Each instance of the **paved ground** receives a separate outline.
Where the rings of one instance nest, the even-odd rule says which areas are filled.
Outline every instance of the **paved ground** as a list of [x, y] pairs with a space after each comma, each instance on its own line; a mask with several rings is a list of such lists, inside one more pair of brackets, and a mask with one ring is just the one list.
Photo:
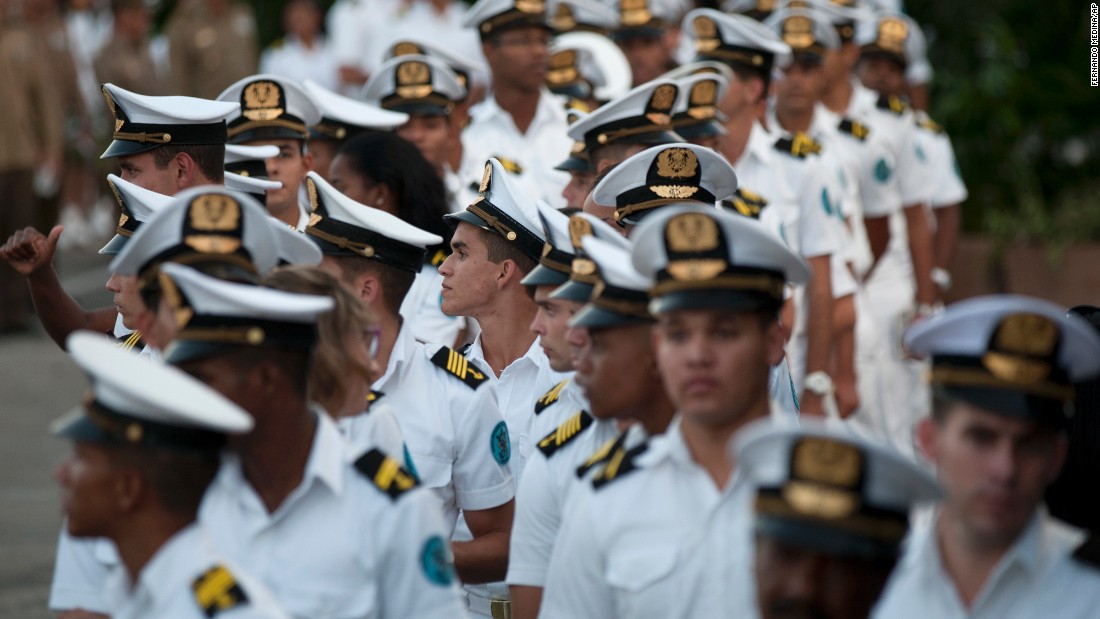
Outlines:
[[[53, 564], [55, 544], [61, 520], [57, 490], [52, 471], [69, 450], [66, 443], [48, 435], [49, 422], [77, 404], [87, 385], [80, 372], [43, 332], [39, 331], [16, 337], [0, 337], [0, 618], [43, 619], [51, 616], [45, 608]], [[110, 296], [103, 291], [105, 259], [85, 250], [59, 256], [58, 268], [67, 289], [87, 307], [101, 307], [110, 303]]]

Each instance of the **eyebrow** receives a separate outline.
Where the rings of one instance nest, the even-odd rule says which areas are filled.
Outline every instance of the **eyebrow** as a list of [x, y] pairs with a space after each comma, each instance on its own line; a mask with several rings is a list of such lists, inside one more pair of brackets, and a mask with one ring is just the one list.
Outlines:
[[452, 241], [451, 245], [452, 249], [456, 250], [461, 249], [467, 249], [468, 245], [462, 241]]

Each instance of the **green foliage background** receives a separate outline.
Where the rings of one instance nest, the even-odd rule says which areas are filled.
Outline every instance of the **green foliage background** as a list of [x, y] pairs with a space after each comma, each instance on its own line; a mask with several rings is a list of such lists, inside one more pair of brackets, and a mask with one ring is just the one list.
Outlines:
[[[961, 171], [971, 193], [964, 210], [964, 224], [967, 230], [991, 233], [1001, 243], [1022, 239], [1043, 241], [1057, 248], [1070, 243], [1100, 239], [1100, 88], [1089, 87], [1089, 2], [1078, 0], [1031, 1], [1023, 0], [983, 0], [975, 3], [952, 0], [928, 0], [907, 2], [907, 11], [923, 25], [929, 42], [929, 57], [935, 69], [931, 101], [931, 116], [946, 127], [952, 137]], [[284, 0], [249, 0], [256, 13], [264, 46], [280, 36], [280, 14]], [[326, 8], [332, 3], [321, 0]]]

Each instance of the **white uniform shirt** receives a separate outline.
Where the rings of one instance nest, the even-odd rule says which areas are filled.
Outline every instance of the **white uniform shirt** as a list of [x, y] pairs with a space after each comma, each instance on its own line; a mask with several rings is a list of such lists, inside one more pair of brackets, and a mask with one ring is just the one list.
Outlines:
[[665, 435], [649, 439], [647, 449], [633, 459], [638, 470], [624, 473], [598, 489], [574, 493], [552, 556], [539, 618], [553, 619], [614, 618], [625, 619], [692, 617], [711, 619], [718, 617], [751, 618], [757, 616], [752, 573], [752, 490], [744, 478], [736, 473], [725, 488], [717, 488], [708, 473], [693, 460], [680, 431], [680, 418], [676, 416]]
[[[754, 122], [744, 153], [734, 165], [739, 185], [763, 197], [768, 203], [759, 216], [760, 221], [795, 252], [807, 258], [843, 255], [841, 220], [836, 214], [839, 207], [841, 193], [837, 187], [836, 177], [832, 176], [820, 156], [811, 154], [801, 158], [777, 149], [776, 144], [780, 136], [767, 132], [759, 123]], [[787, 347], [789, 370], [796, 389], [800, 391], [805, 368], [806, 332], [806, 314], [803, 287], [796, 290], [795, 320]]]
[[968, 190], [961, 177], [954, 151], [949, 135], [929, 118], [926, 113], [918, 111], [915, 116], [917, 123], [916, 140], [921, 152], [925, 155], [930, 173], [929, 177], [930, 185], [928, 193], [929, 204], [933, 209], [962, 203], [968, 196]]
[[373, 448], [379, 449], [388, 455], [400, 460], [407, 468], [409, 463], [404, 461], [406, 446], [402, 432], [393, 410], [384, 402], [376, 401], [370, 404], [368, 411], [355, 416], [339, 418], [336, 422], [341, 433], [350, 444], [354, 455], [360, 455]]
[[434, 346], [453, 346], [465, 323], [465, 318], [460, 316], [454, 317], [445, 315], [441, 308], [441, 294], [443, 277], [439, 274], [437, 265], [425, 264], [417, 274], [412, 285], [401, 304], [400, 313], [417, 341]]
[[[466, 5], [454, 0], [448, 3], [441, 14], [430, 0], [395, 0], [387, 3], [379, 3], [379, 12], [372, 17], [383, 28], [378, 28], [373, 38], [365, 42], [364, 54], [361, 60], [361, 68], [368, 74], [374, 71], [382, 62], [387, 51], [396, 43], [403, 40], [415, 40], [427, 42], [476, 63], [484, 63], [480, 40], [476, 30], [462, 26]], [[475, 81], [484, 83], [487, 75], [472, 76]]]
[[572, 376], [572, 372], [564, 373], [554, 371], [542, 350], [537, 336], [524, 355], [514, 361], [497, 377], [485, 360], [481, 343], [483, 334], [479, 334], [464, 355], [482, 370], [495, 389], [499, 409], [507, 425], [513, 450], [510, 466], [513, 477], [518, 485], [527, 456], [534, 448], [527, 443], [535, 439], [531, 434], [531, 427], [535, 418], [533, 411], [536, 400], [561, 381]]
[[477, 186], [482, 178], [485, 162], [491, 157], [503, 157], [520, 165], [521, 172], [512, 176], [531, 199], [541, 199], [557, 209], [566, 205], [561, 193], [570, 179], [569, 174], [553, 169], [570, 155], [573, 142], [566, 133], [568, 124], [563, 100], [543, 88], [534, 118], [525, 134], [519, 131], [511, 115], [499, 106], [492, 94], [470, 109], [470, 123], [462, 133], [463, 159], [459, 175], [464, 184]]
[[464, 613], [456, 579], [444, 560], [449, 554], [445, 528], [435, 495], [418, 486], [392, 498], [353, 465], [353, 456], [331, 420], [319, 414], [317, 429], [302, 482], [273, 513], [269, 513], [243, 474], [240, 461], [231, 454], [226, 457], [200, 508], [200, 519], [220, 549], [269, 587], [290, 614], [298, 619], [395, 617], [462, 617]]
[[328, 89], [336, 91], [339, 87], [338, 61], [327, 39], [319, 35], [313, 48], [307, 48], [295, 35], [288, 35], [281, 41], [265, 49], [260, 57], [260, 73], [280, 75], [300, 83], [308, 78]]
[[[150, 618], [181, 619], [203, 619], [209, 616], [199, 601], [199, 595], [212, 595], [207, 604], [216, 609], [217, 598], [236, 599], [237, 604], [215, 612], [218, 619], [289, 619], [270, 591], [243, 570], [226, 560], [211, 541], [208, 534], [200, 525], [193, 523], [172, 536], [153, 556], [144, 567], [131, 588], [130, 577], [121, 565], [110, 575], [105, 591], [111, 619], [146, 619]], [[224, 570], [209, 575], [211, 593], [196, 585], [195, 581], [220, 568]], [[221, 581], [227, 574], [233, 581]], [[220, 588], [226, 594], [216, 595]]]
[[[494, 433], [506, 432], [506, 426], [498, 409], [493, 386], [486, 381], [475, 388], [430, 360], [439, 348], [430, 349], [415, 341], [407, 328], [403, 327], [399, 333], [384, 374], [372, 387], [383, 394], [378, 401], [394, 412], [421, 484], [434, 490], [441, 500], [449, 538], [452, 533], [460, 510], [483, 510], [497, 507], [514, 498], [514, 485], [507, 466], [510, 455], [502, 452], [494, 439]], [[357, 432], [353, 425], [350, 432], [354, 443]]]
[[523, 480], [518, 490], [515, 517], [512, 531], [507, 582], [511, 585], [521, 585], [541, 587], [545, 584], [547, 570], [558, 534], [568, 497], [572, 487], [583, 482], [577, 475], [577, 469], [619, 433], [614, 420], [593, 420], [592, 424], [548, 455], [540, 451], [529, 459]]
[[945, 570], [932, 525], [913, 532], [906, 552], [896, 568], [873, 615], [877, 619], [931, 618], [942, 619], [1032, 619], [1040, 618], [1075, 619], [1096, 618], [1100, 612], [1100, 568], [1082, 563], [1071, 556], [1086, 536], [1083, 532], [1051, 517], [1041, 508], [1018, 540], [994, 568], [970, 609], [964, 608], [953, 582]]

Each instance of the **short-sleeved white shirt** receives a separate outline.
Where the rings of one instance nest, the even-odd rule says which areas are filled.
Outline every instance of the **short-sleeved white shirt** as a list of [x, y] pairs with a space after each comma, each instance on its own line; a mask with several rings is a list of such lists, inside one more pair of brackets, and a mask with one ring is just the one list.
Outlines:
[[145, 619], [157, 617], [176, 619], [202, 619], [209, 616], [200, 603], [195, 590], [195, 582], [212, 570], [225, 570], [216, 574], [218, 579], [232, 578], [232, 582], [222, 581], [217, 584], [221, 587], [232, 585], [235, 589], [230, 596], [238, 601], [236, 605], [218, 611], [215, 615], [221, 619], [289, 619], [271, 592], [254, 578], [220, 553], [200, 524], [192, 523], [177, 533], [161, 546], [144, 567], [131, 587], [130, 578], [123, 566], [119, 565], [109, 576], [105, 585], [108, 613], [113, 619]]
[[1041, 508], [1020, 537], [993, 570], [971, 607], [964, 608], [953, 581], [945, 569], [933, 525], [911, 532], [906, 551], [896, 567], [872, 617], [876, 619], [898, 619], [934, 617], [940, 619], [1030, 619], [1046, 617], [1061, 619], [1081, 619], [1097, 617], [1100, 610], [1100, 568], [1083, 563], [1071, 555], [1086, 537], [1084, 532], [1052, 518]]

